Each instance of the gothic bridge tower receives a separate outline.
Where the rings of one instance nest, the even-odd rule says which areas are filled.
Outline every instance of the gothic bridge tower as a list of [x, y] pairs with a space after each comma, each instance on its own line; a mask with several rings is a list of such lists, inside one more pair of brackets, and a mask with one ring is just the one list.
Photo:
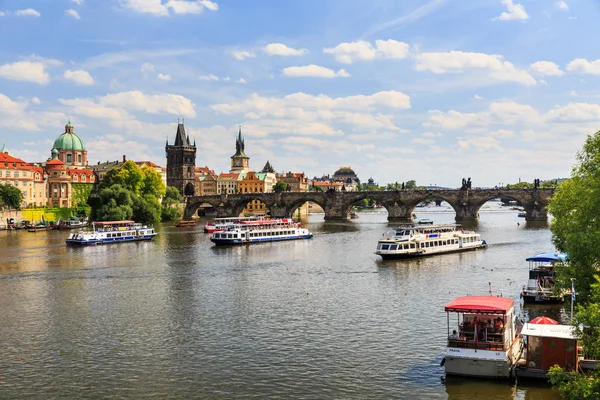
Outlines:
[[230, 173], [239, 173], [243, 172], [245, 173], [249, 171], [249, 157], [245, 153], [245, 145], [243, 136], [242, 135], [241, 128], [240, 126], [238, 136], [236, 140], [236, 152], [231, 158], [231, 166]]
[[195, 182], [195, 170], [196, 148], [195, 139], [193, 146], [190, 142], [189, 135], [186, 134], [183, 121], [178, 124], [175, 141], [173, 145], [169, 145], [168, 138], [166, 142], [167, 174], [167, 185], [177, 188], [182, 195], [187, 196], [191, 196], [196, 193]]

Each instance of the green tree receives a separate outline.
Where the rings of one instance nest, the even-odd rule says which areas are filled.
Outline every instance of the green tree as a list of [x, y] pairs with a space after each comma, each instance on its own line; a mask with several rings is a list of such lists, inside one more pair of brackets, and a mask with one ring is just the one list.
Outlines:
[[162, 221], [170, 221], [175, 220], [181, 217], [181, 211], [178, 206], [183, 200], [183, 198], [179, 192], [175, 187], [167, 186], [165, 196], [163, 197], [161, 215]]
[[100, 207], [94, 214], [95, 218], [101, 221], [114, 221], [127, 220], [133, 218], [133, 194], [128, 190], [119, 185], [112, 185], [111, 187], [102, 189], [99, 194], [100, 202]]
[[72, 193], [72, 202], [73, 206], [77, 208], [77, 207], [84, 206], [87, 204], [90, 194], [93, 188], [93, 185], [88, 183], [71, 183]]
[[596, 372], [588, 376], [583, 375], [577, 372], [566, 372], [556, 365], [550, 369], [548, 374], [552, 385], [558, 387], [563, 398], [567, 400], [595, 400], [600, 399], [600, 376], [598, 372]]
[[158, 198], [164, 198], [166, 191], [166, 187], [162, 180], [161, 174], [153, 168], [147, 166], [141, 167], [141, 172], [143, 176], [140, 187], [140, 194], [145, 195], [152, 195]]
[[274, 192], [285, 192], [287, 189], [287, 183], [286, 183], [282, 181], [277, 181], [273, 188]]
[[568, 254], [570, 262], [564, 267], [558, 269], [560, 287], [570, 287], [570, 278], [575, 278], [575, 285], [579, 300], [585, 302], [590, 292], [591, 285], [595, 282], [600, 264], [600, 233], [600, 221], [597, 217], [600, 213], [600, 204], [598, 192], [600, 185], [600, 131], [593, 135], [588, 137], [582, 149], [577, 155], [577, 163], [573, 168], [571, 178], [560, 183], [549, 205], [549, 211], [555, 217], [551, 227], [553, 241], [557, 249]]
[[0, 184], [0, 199], [1, 203], [2, 203], [10, 208], [21, 209], [22, 204], [23, 202], [24, 196], [21, 190], [11, 185], [7, 184]]
[[161, 205], [156, 197], [152, 195], [145, 195], [143, 196], [135, 196], [133, 199], [133, 214], [132, 216], [135, 221], [145, 224], [149, 224], [161, 221]]
[[142, 170], [133, 161], [128, 160], [119, 168], [113, 168], [106, 173], [99, 185], [99, 189], [110, 187], [116, 184], [121, 186], [125, 189], [131, 191], [136, 194], [141, 194], [145, 176]]
[[415, 189], [417, 188], [416, 181], [414, 180], [410, 180], [405, 183], [405, 189]]

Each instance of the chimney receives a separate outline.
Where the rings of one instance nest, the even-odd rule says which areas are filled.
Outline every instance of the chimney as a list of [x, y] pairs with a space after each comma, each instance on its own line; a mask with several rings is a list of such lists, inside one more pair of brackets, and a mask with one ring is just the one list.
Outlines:
[[125, 163], [127, 161], [126, 156], [127, 155], [123, 155], [123, 163]]

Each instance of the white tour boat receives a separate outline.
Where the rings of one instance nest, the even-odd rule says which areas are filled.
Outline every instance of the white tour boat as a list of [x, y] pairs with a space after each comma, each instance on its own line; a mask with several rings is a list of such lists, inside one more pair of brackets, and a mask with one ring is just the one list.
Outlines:
[[[508, 378], [512, 375], [517, 362], [522, 355], [523, 345], [520, 335], [521, 325], [514, 313], [514, 301], [510, 298], [487, 296], [467, 296], [457, 298], [445, 306], [448, 326], [447, 330], [448, 334], [447, 345], [443, 363], [447, 375], [455, 375], [488, 378]], [[449, 314], [456, 313], [456, 318]]]
[[382, 239], [379, 240], [375, 254], [379, 255], [384, 259], [390, 259], [414, 257], [478, 249], [483, 248], [487, 246], [486, 242], [482, 240], [479, 234], [473, 231], [468, 231], [461, 229], [459, 225], [453, 224], [448, 224], [444, 225], [418, 226], [399, 227], [393, 234], [384, 234]]
[[210, 240], [217, 245], [223, 245], [246, 244], [267, 242], [288, 240], [309, 239], [313, 237], [312, 233], [305, 228], [301, 228], [295, 223], [280, 223], [277, 224], [257, 226], [247, 225], [238, 225], [231, 227], [224, 231], [213, 233]]
[[236, 224], [247, 221], [255, 221], [264, 220], [264, 216], [254, 216], [250, 217], [238, 217], [216, 218], [213, 219], [212, 223], [208, 223], [204, 225], [204, 232], [211, 233], [224, 230]]
[[526, 259], [529, 263], [529, 276], [528, 283], [523, 288], [521, 294], [524, 303], [551, 304], [559, 304], [564, 302], [564, 297], [570, 293], [568, 290], [562, 290], [556, 294], [555, 290], [555, 263], [563, 262], [567, 260], [567, 254], [559, 252], [544, 252]]
[[70, 234], [65, 242], [70, 245], [90, 245], [115, 243], [135, 241], [150, 240], [156, 235], [155, 229], [127, 219], [127, 221], [114, 221], [92, 222], [92, 231], [84, 231]]

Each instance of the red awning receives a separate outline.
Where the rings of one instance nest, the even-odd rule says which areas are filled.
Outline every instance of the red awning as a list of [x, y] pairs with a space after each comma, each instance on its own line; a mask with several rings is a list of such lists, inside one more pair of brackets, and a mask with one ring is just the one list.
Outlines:
[[506, 314], [513, 306], [515, 302], [511, 299], [502, 297], [486, 296], [466, 296], [457, 298], [444, 307], [446, 312], [458, 312], [481, 313], [495, 313]]
[[544, 316], [540, 316], [533, 319], [528, 323], [533, 324], [539, 324], [554, 325], [558, 325], [558, 322], [548, 317]]

